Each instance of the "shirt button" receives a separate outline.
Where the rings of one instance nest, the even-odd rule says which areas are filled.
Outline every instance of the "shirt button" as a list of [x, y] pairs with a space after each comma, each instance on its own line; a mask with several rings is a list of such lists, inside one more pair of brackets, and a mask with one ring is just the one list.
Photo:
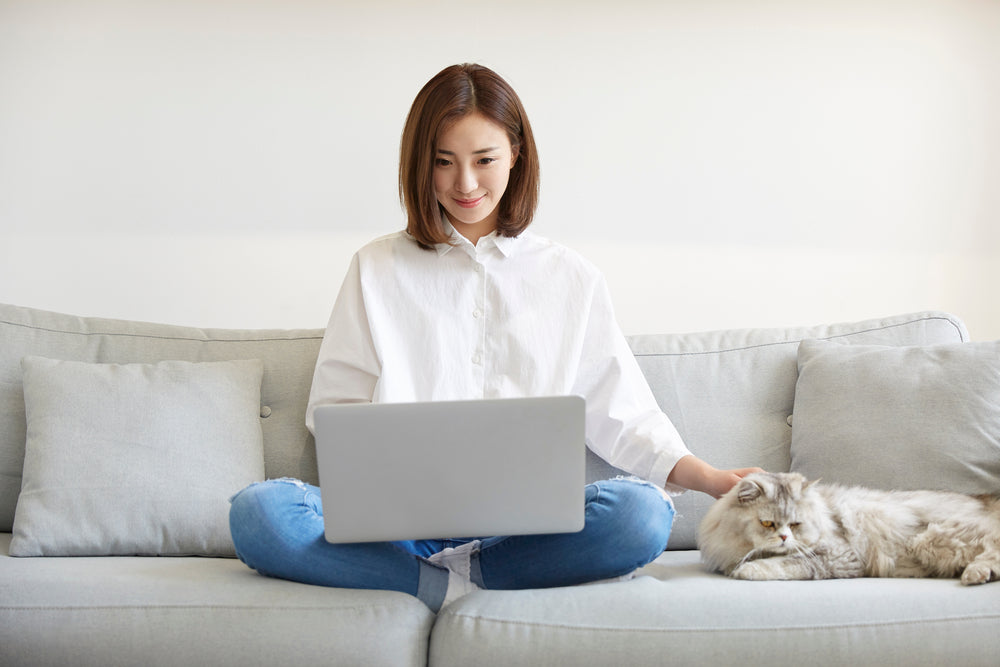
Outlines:
[[478, 310], [474, 310], [472, 314], [474, 318], [478, 319], [479, 318], [481, 317], [481, 311], [477, 309]]
[[481, 363], [481, 357], [479, 354], [475, 354], [472, 358], [472, 363], [478, 365]]

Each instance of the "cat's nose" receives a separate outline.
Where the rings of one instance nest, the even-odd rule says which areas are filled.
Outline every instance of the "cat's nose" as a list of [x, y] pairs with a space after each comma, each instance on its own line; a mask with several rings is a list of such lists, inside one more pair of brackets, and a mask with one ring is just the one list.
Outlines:
[[779, 536], [782, 541], [783, 542], [784, 542], [788, 539], [789, 535], [787, 534], [780, 534]]

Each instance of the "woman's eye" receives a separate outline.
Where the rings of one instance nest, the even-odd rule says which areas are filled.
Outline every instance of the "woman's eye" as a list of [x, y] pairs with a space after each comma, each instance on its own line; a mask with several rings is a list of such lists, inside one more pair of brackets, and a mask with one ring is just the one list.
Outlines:
[[435, 161], [435, 166], [440, 167], [445, 167], [450, 165], [451, 164], [449, 160], [442, 158], [436, 158]]
[[771, 521], [761, 520], [760, 523], [763, 527], [768, 528], [773, 528], [775, 524]]
[[479, 164], [483, 166], [487, 166], [495, 162], [496, 162], [496, 158], [490, 157], [484, 157], [479, 160]]

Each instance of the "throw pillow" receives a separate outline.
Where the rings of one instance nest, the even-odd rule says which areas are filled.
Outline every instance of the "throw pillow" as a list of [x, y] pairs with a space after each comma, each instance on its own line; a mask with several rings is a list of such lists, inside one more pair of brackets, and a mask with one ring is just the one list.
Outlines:
[[258, 359], [201, 363], [166, 361], [154, 364], [96, 364], [26, 356], [22, 361], [27, 430], [22, 486], [15, 513], [10, 553], [15, 556], [128, 555], [235, 555], [228, 527], [228, 498], [249, 483], [262, 479], [264, 473], [260, 419], [260, 387], [264, 365]]
[[917, 347], [892, 347], [839, 344], [827, 341], [808, 340], [799, 345], [791, 450], [791, 470], [826, 481], [888, 489], [940, 489], [976, 493], [996, 493], [1000, 488], [1000, 342], [947, 344]]

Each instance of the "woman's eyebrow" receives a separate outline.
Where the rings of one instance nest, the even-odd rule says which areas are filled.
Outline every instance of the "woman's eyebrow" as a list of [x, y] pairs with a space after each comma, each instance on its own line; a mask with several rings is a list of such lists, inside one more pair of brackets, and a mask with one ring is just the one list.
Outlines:
[[[475, 151], [471, 154], [483, 154], [493, 152], [500, 150], [500, 147], [487, 147], [489, 148], [480, 149]], [[442, 149], [438, 149], [437, 153], [454, 156], [456, 154], [452, 151]]]

